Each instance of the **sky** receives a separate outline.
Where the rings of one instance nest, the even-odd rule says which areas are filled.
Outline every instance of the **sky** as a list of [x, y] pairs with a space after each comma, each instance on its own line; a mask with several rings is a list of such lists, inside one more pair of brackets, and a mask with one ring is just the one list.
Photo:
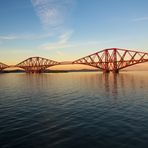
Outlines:
[[147, 41], [148, 37], [148, 0], [0, 0], [0, 62], [7, 64], [16, 64], [30, 57], [37, 56], [43, 57], [57, 61], [72, 61], [88, 55], [106, 48], [110, 48], [114, 47], [148, 52], [148, 45]]

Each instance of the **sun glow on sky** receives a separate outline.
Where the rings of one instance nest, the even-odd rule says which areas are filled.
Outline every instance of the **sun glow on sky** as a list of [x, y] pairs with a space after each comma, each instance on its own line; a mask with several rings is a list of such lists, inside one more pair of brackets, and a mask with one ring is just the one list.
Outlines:
[[72, 61], [103, 49], [108, 48], [116, 47], [118, 48], [131, 49], [148, 52], [148, 46], [147, 42], [148, 34], [148, 0], [126, 0], [122, 1], [116, 0], [50, 0], [1, 0], [0, 5], [0, 62], [12, 65], [20, 62], [30, 57], [38, 56], [58, 61]]

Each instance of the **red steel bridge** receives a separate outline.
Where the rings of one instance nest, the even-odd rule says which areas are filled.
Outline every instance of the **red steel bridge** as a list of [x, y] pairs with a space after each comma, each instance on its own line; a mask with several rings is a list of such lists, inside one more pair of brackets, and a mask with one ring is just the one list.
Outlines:
[[[111, 49], [105, 49], [87, 56], [81, 58], [71, 62], [59, 62], [44, 58], [40, 57], [32, 57], [25, 60], [16, 65], [12, 66], [14, 67], [18, 67], [23, 69], [28, 73], [41, 73], [45, 71], [45, 69], [46, 69], [52, 66], [70, 64], [80, 64], [87, 65], [100, 69], [104, 72], [106, 72], [106, 73], [111, 71], [116, 73], [120, 70], [130, 66], [146, 62], [148, 62], [148, 53], [130, 50], [114, 48], [109, 48]], [[7, 68], [12, 67], [2, 63], [0, 63], [0, 71]]]

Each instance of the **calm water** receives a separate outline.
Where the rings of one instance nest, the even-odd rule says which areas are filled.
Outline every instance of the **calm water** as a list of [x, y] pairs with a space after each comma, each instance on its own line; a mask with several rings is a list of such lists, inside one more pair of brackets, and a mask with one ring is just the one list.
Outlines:
[[111, 148], [109, 147], [118, 148], [148, 148], [148, 72], [123, 72], [117, 75], [97, 73], [78, 73], [44, 74], [0, 74], [0, 148], [69, 148]]

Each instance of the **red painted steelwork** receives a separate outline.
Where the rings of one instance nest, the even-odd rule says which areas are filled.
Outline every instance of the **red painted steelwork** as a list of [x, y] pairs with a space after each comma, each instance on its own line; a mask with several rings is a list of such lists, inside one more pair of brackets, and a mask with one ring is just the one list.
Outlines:
[[40, 73], [44, 72], [46, 68], [57, 65], [61, 64], [60, 63], [55, 61], [44, 58], [38, 57], [33, 57], [29, 58], [16, 65], [16, 66], [21, 68], [23, 69], [28, 73]]
[[100, 69], [104, 71], [105, 72], [111, 72], [109, 71], [117, 72], [121, 69], [137, 64], [141, 63], [148, 62], [148, 53], [135, 51], [131, 50], [122, 49], [114, 48], [109, 48], [111, 49], [106, 49], [101, 51], [87, 56], [79, 59], [73, 62], [73, 64], [80, 64], [89, 65]]
[[[26, 72], [31, 73], [39, 73], [44, 72], [46, 68], [57, 65], [77, 64], [82, 64], [92, 66], [100, 69], [105, 72], [111, 72], [109, 71], [118, 72], [122, 69], [133, 65], [141, 63], [148, 62], [148, 53], [130, 50], [114, 48], [109, 48], [111, 49], [106, 49], [87, 56], [79, 59], [72, 62], [71, 61], [59, 62], [51, 60], [45, 58], [37, 57], [32, 57], [27, 59], [16, 65], [15, 66], [15, 67], [19, 67], [25, 70]], [[7, 64], [0, 63], [0, 71], [1, 71], [6, 68], [7, 68], [12, 66], [5, 65]]]
[[2, 71], [4, 69], [9, 67], [9, 66], [5, 64], [0, 62], [0, 71]]

